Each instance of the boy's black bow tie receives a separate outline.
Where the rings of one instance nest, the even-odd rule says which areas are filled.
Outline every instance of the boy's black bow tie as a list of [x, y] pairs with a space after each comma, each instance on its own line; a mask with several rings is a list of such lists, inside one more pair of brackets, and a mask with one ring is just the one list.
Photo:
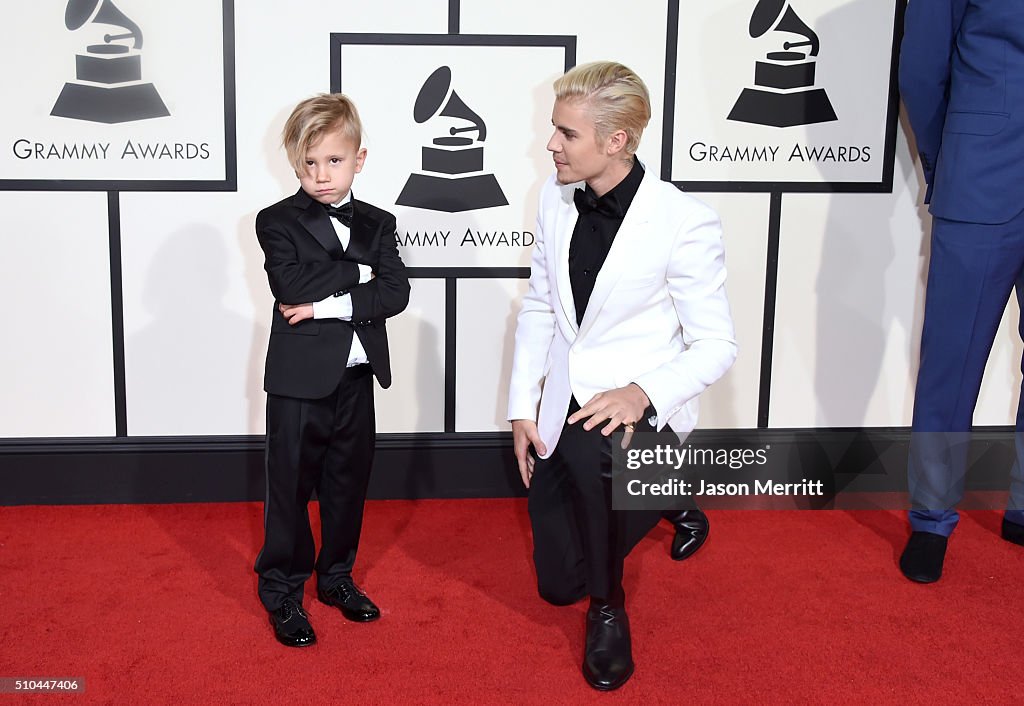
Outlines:
[[584, 215], [591, 212], [596, 212], [607, 217], [614, 218], [623, 218], [624, 214], [619, 206], [618, 202], [614, 197], [603, 199], [597, 197], [581, 188], [577, 188], [574, 192], [574, 203], [580, 215]]
[[325, 209], [329, 216], [338, 219], [344, 226], [349, 227], [351, 226], [354, 211], [352, 203], [349, 201], [336, 208], [329, 205], [325, 205]]

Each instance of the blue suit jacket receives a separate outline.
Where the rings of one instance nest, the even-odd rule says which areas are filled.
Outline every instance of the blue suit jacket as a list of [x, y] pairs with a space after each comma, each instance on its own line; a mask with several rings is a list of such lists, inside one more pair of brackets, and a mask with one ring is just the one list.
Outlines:
[[1024, 210], [1024, 0], [911, 0], [907, 8], [899, 74], [901, 92], [914, 132], [928, 188], [926, 199], [933, 215], [952, 220], [990, 224], [1005, 223]]

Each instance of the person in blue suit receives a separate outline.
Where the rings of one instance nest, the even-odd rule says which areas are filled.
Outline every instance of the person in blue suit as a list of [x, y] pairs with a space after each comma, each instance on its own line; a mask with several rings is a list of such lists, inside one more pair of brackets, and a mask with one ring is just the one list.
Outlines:
[[[899, 562], [906, 578], [926, 584], [940, 579], [948, 540], [960, 517], [955, 508], [963, 493], [967, 440], [987, 358], [1012, 289], [1024, 310], [1024, 3], [1014, 0], [911, 0], [906, 13], [899, 72], [901, 92], [915, 137], [927, 186], [926, 199], [932, 215], [931, 250], [913, 420], [909, 475], [912, 533]], [[1024, 546], [1024, 475], [1022, 471], [1024, 406], [1020, 406], [1016, 415], [1017, 459], [1012, 470], [1009, 502], [1002, 524], [1002, 537]], [[1018, 324], [1024, 338], [1024, 319]]]

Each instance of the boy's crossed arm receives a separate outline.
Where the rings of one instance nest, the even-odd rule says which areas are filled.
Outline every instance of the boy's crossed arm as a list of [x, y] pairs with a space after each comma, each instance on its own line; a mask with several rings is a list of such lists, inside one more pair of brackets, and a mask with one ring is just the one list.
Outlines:
[[[351, 295], [352, 309], [350, 320], [361, 325], [393, 316], [403, 311], [408, 306], [410, 287], [405, 266], [399, 255], [395, 238], [396, 224], [392, 218], [383, 228], [375, 271], [363, 272], [370, 266], [349, 261], [301, 263], [294, 260], [294, 248], [286, 237], [283, 250], [291, 254], [292, 262], [282, 261], [272, 264], [268, 248], [263, 246], [267, 257], [265, 268], [269, 275], [271, 289], [279, 303], [278, 308], [289, 324], [294, 325], [304, 320], [314, 318], [313, 301], [321, 301], [344, 292]], [[322, 282], [333, 282], [332, 276], [345, 276], [345, 283], [337, 287], [328, 287], [327, 293], [323, 294]], [[349, 279], [348, 270], [341, 273], [333, 273], [329, 265], [350, 265], [356, 279]], [[262, 246], [264, 233], [258, 229]], [[306, 292], [309, 296], [302, 296], [299, 292]], [[279, 279], [275, 284], [275, 273]], [[322, 294], [311, 294], [314, 290]]]
[[273, 226], [262, 223], [257, 219], [256, 229], [259, 242], [265, 254], [264, 268], [268, 275], [270, 289], [278, 302], [309, 302], [321, 300], [337, 292], [355, 287], [360, 282], [360, 272], [357, 262], [342, 260], [302, 262], [297, 260], [295, 248], [290, 238], [284, 233]]
[[400, 257], [395, 236], [396, 223], [393, 218], [385, 222], [380, 240], [379, 256], [374, 277], [370, 281], [350, 289], [353, 308], [352, 320], [358, 324], [363, 324], [395, 316], [406, 308], [409, 302], [410, 286], [405, 266]]

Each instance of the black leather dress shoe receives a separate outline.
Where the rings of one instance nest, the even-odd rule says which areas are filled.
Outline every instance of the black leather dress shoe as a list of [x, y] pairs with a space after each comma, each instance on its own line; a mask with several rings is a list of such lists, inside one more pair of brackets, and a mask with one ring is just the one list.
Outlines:
[[706, 541], [709, 531], [709, 523], [706, 515], [698, 509], [679, 512], [667, 512], [662, 516], [672, 523], [675, 528], [675, 533], [669, 553], [673, 560], [680, 561], [687, 559], [699, 550]]
[[901, 570], [906, 578], [919, 583], [930, 583], [940, 580], [948, 541], [947, 537], [933, 533], [921, 531], [913, 531], [901, 556], [899, 564]]
[[318, 591], [318, 598], [322, 603], [339, 608], [346, 619], [356, 622], [368, 622], [376, 620], [380, 617], [380, 612], [377, 606], [361, 591], [354, 584], [351, 579], [344, 579], [335, 585], [325, 590]]
[[290, 647], [303, 647], [312, 645], [316, 643], [316, 635], [308, 620], [308, 616], [297, 600], [289, 597], [279, 608], [269, 613], [270, 621], [274, 628], [275, 636], [280, 643]]
[[1004, 518], [1002, 524], [1001, 535], [1004, 540], [1023, 546], [1024, 546], [1024, 526], [1010, 521]]
[[610, 605], [592, 605], [587, 612], [585, 653], [582, 669], [585, 680], [595, 689], [606, 691], [617, 689], [629, 679], [634, 670], [634, 664], [632, 659], [629, 623], [624, 607], [614, 607]]

